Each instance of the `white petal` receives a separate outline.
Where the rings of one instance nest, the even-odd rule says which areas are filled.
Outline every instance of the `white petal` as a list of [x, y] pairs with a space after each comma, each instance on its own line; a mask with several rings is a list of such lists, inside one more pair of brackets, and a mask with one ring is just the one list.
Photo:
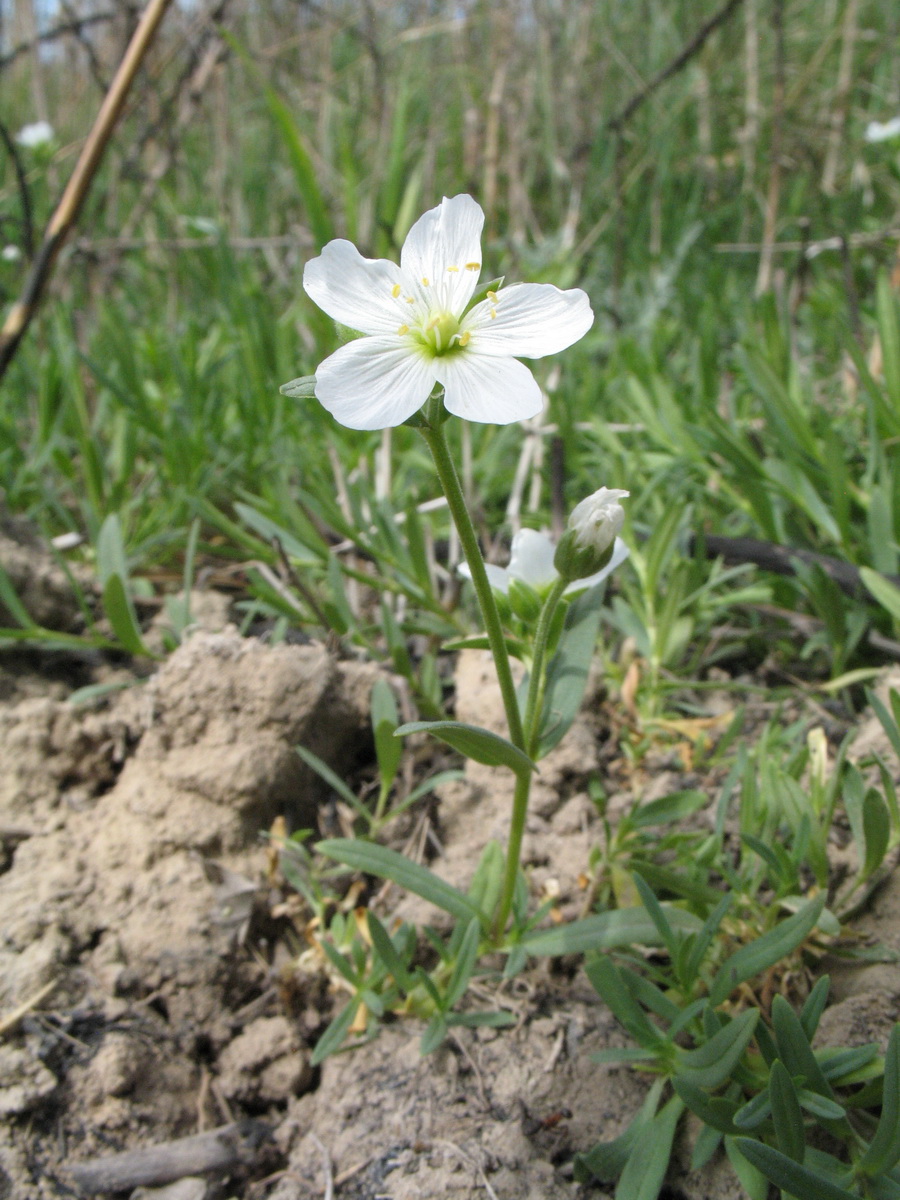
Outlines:
[[617, 537], [614, 543], [612, 556], [606, 566], [599, 572], [585, 579], [573, 582], [566, 590], [565, 594], [569, 595], [591, 588], [605, 579], [630, 556], [630, 550], [621, 539]]
[[431, 359], [410, 349], [410, 343], [396, 338], [364, 337], [350, 342], [325, 360], [316, 370], [316, 397], [341, 424], [354, 429], [373, 430], [399, 425], [424, 405], [435, 383]]
[[[504, 593], [508, 592], [510, 575], [508, 571], [493, 564], [485, 563], [485, 569], [491, 587]], [[472, 573], [467, 563], [463, 562], [458, 567], [459, 574], [468, 580], [472, 580]]]
[[469, 195], [461, 194], [450, 199], [444, 198], [440, 205], [426, 212], [411, 228], [401, 251], [401, 266], [404, 276], [415, 288], [415, 294], [427, 311], [449, 313], [457, 317], [462, 314], [476, 287], [481, 265], [480, 239], [485, 217], [479, 205]]
[[541, 532], [529, 529], [521, 529], [512, 540], [511, 555], [508, 571], [511, 575], [536, 588], [540, 588], [552, 582], [558, 576], [554, 566], [555, 546], [549, 537]]
[[408, 307], [402, 294], [404, 285], [401, 272], [397, 265], [386, 260], [365, 259], [351, 242], [339, 239], [328, 243], [320, 255], [306, 263], [302, 285], [314, 302], [335, 320], [353, 330], [368, 334], [382, 334], [395, 333], [408, 317]]
[[430, 363], [435, 379], [445, 387], [445, 406], [449, 412], [464, 419], [484, 423], [507, 424], [528, 419], [538, 414], [543, 406], [543, 397], [538, 385], [528, 368], [514, 359], [473, 354], [466, 351], [435, 358]]
[[471, 332], [470, 346], [482, 354], [538, 358], [559, 352], [578, 340], [590, 329], [594, 318], [587, 295], [580, 289], [561, 290], [550, 284], [516, 284], [498, 291], [495, 300], [488, 299], [475, 306], [462, 322], [461, 330]]

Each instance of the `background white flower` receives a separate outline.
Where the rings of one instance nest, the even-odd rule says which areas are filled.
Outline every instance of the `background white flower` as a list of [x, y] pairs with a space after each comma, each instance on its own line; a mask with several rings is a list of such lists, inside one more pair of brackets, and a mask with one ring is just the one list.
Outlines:
[[[513, 538], [509, 564], [505, 569], [492, 564], [485, 565], [491, 587], [506, 593], [512, 579], [517, 579], [538, 590], [542, 590], [554, 582], [558, 574], [553, 562], [557, 546], [550, 537], [541, 532], [529, 529], [521, 529]], [[611, 558], [602, 570], [587, 578], [571, 583], [564, 594], [568, 595], [587, 589], [602, 581], [629, 557], [629, 549], [621, 539], [616, 538]], [[458, 571], [466, 578], [472, 578], [467, 564], [461, 564]]]
[[401, 424], [424, 404], [437, 383], [444, 387], [446, 408], [455, 415], [479, 422], [505, 424], [535, 416], [542, 408], [541, 390], [531, 373], [515, 356], [538, 358], [561, 351], [584, 335], [594, 321], [587, 295], [579, 289], [563, 291], [551, 285], [519, 284], [498, 288], [468, 310], [481, 270], [480, 240], [485, 214], [469, 195], [457, 195], [424, 214], [412, 227], [401, 250], [400, 264], [364, 258], [350, 242], [339, 239], [326, 244], [321, 255], [307, 263], [302, 284], [309, 295], [331, 318], [366, 336], [351, 341], [325, 360], [316, 370], [316, 396], [340, 423], [355, 429], [377, 429]]
[[19, 144], [29, 148], [35, 148], [51, 142], [55, 136], [53, 128], [48, 122], [42, 120], [24, 126], [16, 135], [16, 140]]
[[900, 137], [900, 115], [886, 122], [870, 121], [864, 132], [864, 140], [871, 143], [884, 141]]

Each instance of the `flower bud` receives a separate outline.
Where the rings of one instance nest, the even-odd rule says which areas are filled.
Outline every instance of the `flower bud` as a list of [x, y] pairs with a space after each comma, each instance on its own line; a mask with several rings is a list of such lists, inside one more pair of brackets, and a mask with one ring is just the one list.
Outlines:
[[622, 528], [625, 514], [619, 500], [630, 494], [626, 491], [604, 487], [579, 503], [570, 516], [567, 528], [557, 547], [554, 559], [554, 566], [561, 577], [568, 581], [583, 579], [603, 569], [611, 559], [616, 537]]

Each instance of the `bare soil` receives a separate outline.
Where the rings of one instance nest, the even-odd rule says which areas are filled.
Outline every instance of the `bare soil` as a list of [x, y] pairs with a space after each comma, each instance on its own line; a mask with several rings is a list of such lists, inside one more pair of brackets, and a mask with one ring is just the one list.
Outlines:
[[[309, 644], [272, 646], [221, 627], [197, 631], [145, 681], [102, 659], [16, 652], [0, 662], [0, 1200], [76, 1196], [72, 1166], [256, 1118], [254, 1148], [230, 1169], [124, 1190], [123, 1195], [189, 1200], [231, 1196], [292, 1200], [320, 1195], [360, 1200], [444, 1197], [543, 1200], [606, 1195], [571, 1181], [572, 1154], [621, 1131], [641, 1103], [646, 1084], [633, 1071], [592, 1063], [591, 1052], [627, 1041], [574, 962], [538, 964], [508, 986], [503, 1001], [518, 1017], [511, 1031], [463, 1031], [428, 1059], [420, 1056], [415, 1022], [390, 1024], [374, 1042], [310, 1068], [310, 1049], [341, 1001], [331, 978], [310, 961], [265, 832], [282, 820], [289, 829], [328, 827], [341, 813], [293, 748], [307, 745], [346, 777], [359, 778], [373, 758], [367, 702], [380, 668]], [[524, 854], [534, 898], [555, 895], [560, 919], [576, 918], [585, 904], [585, 870], [601, 834], [586, 783], [600, 771], [612, 795], [611, 810], [688, 785], [717, 789], [719, 778], [698, 776], [683, 745], [647, 759], [640, 771], [624, 771], [601, 691], [592, 687], [581, 719], [541, 767]], [[464, 886], [487, 839], [505, 836], [511, 793], [503, 773], [472, 765], [410, 828], [440, 874]], [[893, 964], [839, 969], [820, 1036], [835, 1044], [884, 1039], [900, 1012], [900, 972]], [[485, 656], [468, 652], [458, 661], [456, 706], [459, 718], [501, 728], [499, 700]], [[742, 1195], [727, 1165], [719, 1161], [697, 1176], [686, 1171], [682, 1152], [667, 1200], [731, 1200]], [[859, 921], [867, 933], [900, 951], [900, 887], [895, 875]], [[76, 706], [66, 700], [73, 686], [99, 680], [134, 683], [98, 702]], [[437, 915], [418, 900], [389, 891], [380, 898], [385, 914], [434, 921]], [[876, 722], [866, 718], [858, 738], [888, 754]], [[224, 622], [225, 605], [211, 605], [211, 624]]]

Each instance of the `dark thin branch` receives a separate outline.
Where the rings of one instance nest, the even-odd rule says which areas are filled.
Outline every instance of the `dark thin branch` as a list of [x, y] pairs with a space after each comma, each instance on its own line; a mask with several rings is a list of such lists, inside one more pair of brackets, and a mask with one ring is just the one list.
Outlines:
[[0, 137], [9, 154], [14, 166], [20, 198], [22, 214], [22, 239], [26, 258], [30, 261], [34, 254], [34, 234], [32, 210], [30, 192], [21, 159], [14, 142], [5, 124], [0, 121]]
[[[851, 563], [811, 551], [784, 546], [751, 538], [705, 535], [701, 538], [691, 534], [688, 552], [693, 553], [695, 545], [701, 544], [708, 559], [721, 557], [728, 566], [751, 563], [765, 570], [784, 576], [797, 576], [796, 561], [818, 567], [847, 595], [858, 598], [869, 595], [861, 580], [859, 569]], [[896, 586], [900, 586], [900, 577], [886, 574], [885, 578]]]
[[730, 19], [744, 0], [726, 0], [725, 4], [706, 22], [668, 65], [661, 70], [606, 123], [608, 130], [619, 131], [652, 94], [665, 82], [680, 71], [702, 48], [713, 32]]
[[14, 46], [4, 55], [0, 56], [0, 71], [23, 55], [33, 52], [39, 45], [70, 35], [79, 36], [84, 28], [114, 19], [117, 15], [115, 11], [108, 11], [82, 16], [78, 16], [54, 26], [33, 38]]

